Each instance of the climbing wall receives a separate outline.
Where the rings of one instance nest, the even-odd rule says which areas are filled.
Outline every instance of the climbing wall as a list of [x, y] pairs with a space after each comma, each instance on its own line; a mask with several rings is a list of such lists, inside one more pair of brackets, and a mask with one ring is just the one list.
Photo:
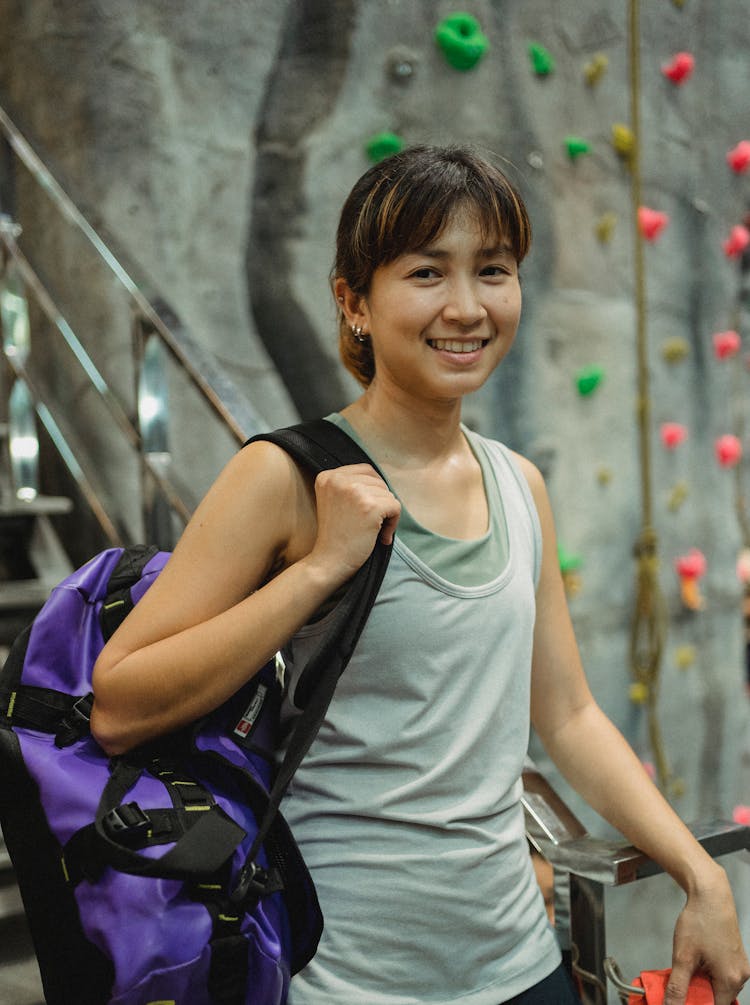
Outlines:
[[[748, 424], [750, 331], [747, 216], [750, 198], [750, 26], [742, 0], [653, 0], [641, 3], [637, 75], [627, 3], [604, 0], [445, 3], [423, 0], [180, 3], [148, 0], [119, 5], [80, 0], [70, 10], [48, 0], [0, 0], [0, 98], [70, 191], [245, 389], [269, 425], [338, 408], [356, 391], [336, 360], [335, 316], [327, 286], [337, 211], [351, 184], [370, 162], [408, 143], [468, 141], [500, 154], [529, 203], [535, 228], [535, 248], [523, 268], [524, 318], [516, 345], [491, 385], [467, 405], [466, 421], [531, 456], [548, 478], [558, 522], [561, 564], [592, 689], [686, 819], [749, 813], [744, 605], [748, 604]], [[62, 303], [100, 341], [102, 370], [121, 357], [109, 342], [123, 324], [96, 325], [107, 314], [93, 280], [81, 290], [81, 268], [62, 231], [22, 185], [18, 194], [26, 244], [44, 262]], [[202, 448], [194, 463], [207, 481], [218, 464]]]

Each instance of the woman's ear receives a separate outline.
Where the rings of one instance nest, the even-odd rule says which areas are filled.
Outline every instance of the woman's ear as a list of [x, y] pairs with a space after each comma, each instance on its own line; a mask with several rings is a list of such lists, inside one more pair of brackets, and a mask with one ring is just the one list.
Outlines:
[[362, 327], [365, 321], [364, 306], [365, 302], [363, 297], [353, 292], [348, 285], [345, 279], [339, 277], [334, 280], [334, 294], [338, 305], [349, 325]]

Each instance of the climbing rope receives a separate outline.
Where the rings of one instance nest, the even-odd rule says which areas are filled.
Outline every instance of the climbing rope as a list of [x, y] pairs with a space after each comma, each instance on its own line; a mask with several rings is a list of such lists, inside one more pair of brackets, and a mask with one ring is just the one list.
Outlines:
[[651, 407], [646, 316], [646, 286], [643, 242], [638, 223], [638, 211], [642, 204], [640, 99], [640, 51], [639, 0], [630, 0], [629, 50], [631, 125], [634, 140], [633, 149], [628, 161], [631, 177], [631, 189], [634, 259], [638, 397], [637, 408], [641, 478], [642, 527], [634, 548], [636, 563], [636, 598], [631, 632], [630, 649], [631, 673], [646, 706], [649, 737], [657, 780], [662, 788], [666, 788], [670, 775], [664, 749], [657, 708], [659, 677], [667, 623], [666, 605], [658, 581], [659, 568], [657, 538], [653, 525], [651, 467]]

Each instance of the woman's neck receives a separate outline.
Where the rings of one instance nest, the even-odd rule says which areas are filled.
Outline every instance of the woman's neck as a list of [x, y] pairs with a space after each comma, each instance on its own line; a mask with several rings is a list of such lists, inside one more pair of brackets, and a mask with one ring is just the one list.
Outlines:
[[430, 404], [398, 401], [391, 396], [386, 399], [371, 387], [358, 399], [340, 413], [352, 425], [375, 459], [387, 466], [392, 465], [397, 467], [429, 464], [450, 455], [468, 449], [460, 427], [461, 417], [461, 400], [446, 403], [438, 402]]

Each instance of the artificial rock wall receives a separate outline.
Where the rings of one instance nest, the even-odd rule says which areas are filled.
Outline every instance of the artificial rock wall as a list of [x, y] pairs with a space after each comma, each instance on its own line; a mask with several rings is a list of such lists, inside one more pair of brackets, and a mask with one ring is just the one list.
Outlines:
[[[369, 165], [365, 144], [381, 132], [393, 133], [407, 143], [469, 141], [502, 154], [530, 205], [536, 247], [523, 269], [525, 315], [515, 348], [491, 384], [465, 409], [468, 422], [531, 456], [547, 475], [571, 586], [571, 606], [593, 691], [647, 762], [653, 761], [643, 706], [632, 700], [629, 637], [635, 594], [633, 547], [642, 527], [643, 445], [640, 437], [633, 214], [628, 160], [612, 141], [614, 124], [630, 125], [628, 5], [612, 0], [474, 0], [459, 7], [477, 18], [488, 46], [472, 70], [455, 69], [434, 41], [435, 27], [457, 7], [441, 0], [229, 0], [225, 2], [0, 0], [0, 99], [73, 195], [231, 374], [269, 425], [338, 408], [356, 391], [336, 360], [334, 313], [327, 286], [337, 211], [353, 181]], [[644, 239], [650, 464], [652, 507], [669, 628], [660, 671], [659, 721], [670, 771], [669, 794], [685, 819], [727, 815], [750, 800], [745, 750], [747, 725], [741, 581], [735, 567], [747, 533], [747, 459], [728, 467], [717, 462], [714, 442], [725, 433], [738, 437], [748, 456], [748, 256], [728, 255], [724, 243], [749, 210], [750, 175], [729, 165], [725, 153], [750, 136], [750, 26], [742, 0], [652, 0], [641, 3], [640, 79], [642, 200], [665, 226], [653, 240]], [[47, 274], [85, 326], [96, 304], [94, 351], [127, 397], [129, 378], [110, 292], [94, 288], [36, 200], [21, 190], [18, 202], [27, 244], [46, 264]], [[696, 547], [706, 558], [706, 571], [684, 595], [673, 563]], [[207, 485], [224, 457], [202, 449], [195, 461], [196, 477]], [[745, 347], [720, 359], [712, 335], [737, 330]], [[694, 57], [692, 74], [673, 80], [663, 70], [680, 51]], [[662, 425], [677, 423], [688, 437], [672, 449], [662, 444]]]

